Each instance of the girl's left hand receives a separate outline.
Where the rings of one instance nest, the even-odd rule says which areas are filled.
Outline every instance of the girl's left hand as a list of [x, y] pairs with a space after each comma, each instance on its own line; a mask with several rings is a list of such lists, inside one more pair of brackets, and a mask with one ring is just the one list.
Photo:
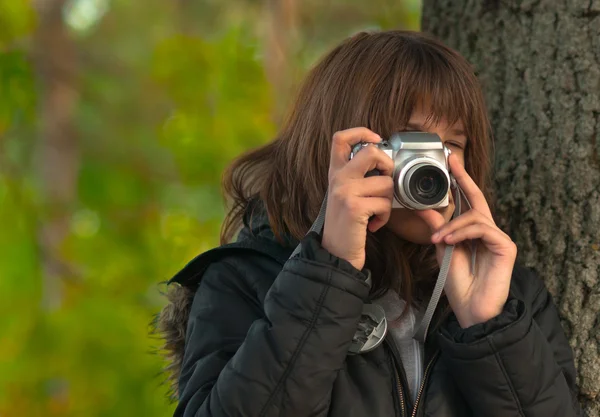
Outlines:
[[[470, 177], [456, 156], [450, 155], [449, 160], [450, 169], [472, 206], [469, 210], [447, 223], [441, 213], [434, 210], [415, 211], [427, 223], [433, 233], [432, 241], [436, 246], [438, 264], [441, 264], [446, 244], [456, 244], [444, 289], [451, 307], [462, 328], [484, 322], [500, 314], [508, 297], [511, 277], [518, 249], [509, 236], [499, 229], [493, 220], [490, 209], [481, 190]], [[476, 239], [477, 252], [474, 275], [471, 274], [471, 239]], [[455, 198], [461, 198], [457, 192]]]

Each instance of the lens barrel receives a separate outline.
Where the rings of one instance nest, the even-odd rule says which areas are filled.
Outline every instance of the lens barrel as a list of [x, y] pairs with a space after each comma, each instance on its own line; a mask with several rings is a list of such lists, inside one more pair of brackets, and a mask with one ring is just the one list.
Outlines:
[[447, 195], [449, 188], [449, 184], [445, 174], [440, 168], [434, 165], [426, 164], [418, 164], [410, 170], [406, 179], [408, 183], [408, 194], [410, 198], [422, 205], [435, 205], [440, 203]]

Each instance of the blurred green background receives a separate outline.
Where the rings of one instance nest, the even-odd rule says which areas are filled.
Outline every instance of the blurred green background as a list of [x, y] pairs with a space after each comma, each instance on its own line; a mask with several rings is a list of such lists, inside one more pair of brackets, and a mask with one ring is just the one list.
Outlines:
[[149, 323], [164, 303], [158, 283], [170, 277], [192, 257], [217, 243], [224, 211], [218, 183], [225, 165], [240, 152], [268, 141], [274, 134], [298, 81], [319, 56], [346, 37], [362, 29], [419, 28], [420, 6], [419, 0], [290, 0], [270, 1], [230, 0], [172, 1], [88, 0], [0, 0], [0, 416], [168, 416], [175, 407], [166, 400], [161, 358], [151, 352], [159, 343], [148, 336]]

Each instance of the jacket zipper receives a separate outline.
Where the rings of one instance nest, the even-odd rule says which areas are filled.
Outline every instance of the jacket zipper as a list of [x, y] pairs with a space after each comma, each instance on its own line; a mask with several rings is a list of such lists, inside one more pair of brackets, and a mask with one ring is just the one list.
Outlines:
[[401, 406], [401, 416], [404, 417], [406, 414], [406, 405], [403, 392], [399, 374], [395, 365], [394, 369], [396, 378], [396, 385], [397, 391], [399, 395]]
[[396, 386], [400, 401], [401, 409], [401, 417], [407, 416], [407, 403], [406, 399], [404, 395], [403, 384], [399, 369], [404, 372], [400, 361], [398, 358], [398, 354], [394, 342], [386, 337], [383, 341], [388, 345], [392, 358], [392, 363], [394, 366]]
[[411, 417], [416, 417], [417, 415], [418, 408], [422, 394], [424, 390], [431, 367], [432, 368], [433, 364], [439, 355], [440, 351], [438, 350], [433, 356], [429, 362], [425, 370], [422, 382], [420, 386], [412, 412]]

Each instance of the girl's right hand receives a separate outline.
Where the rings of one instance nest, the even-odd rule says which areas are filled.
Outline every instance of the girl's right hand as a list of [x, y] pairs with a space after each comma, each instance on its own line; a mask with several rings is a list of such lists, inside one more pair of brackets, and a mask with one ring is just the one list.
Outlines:
[[[367, 146], [357, 153], [352, 160], [349, 160], [352, 146], [360, 142], [380, 143], [382, 138], [367, 128], [359, 127], [336, 132], [333, 137], [329, 173], [329, 183], [327, 205], [322, 242], [322, 246], [333, 255], [350, 262], [359, 271], [364, 267], [367, 227], [373, 233], [386, 224], [389, 219], [392, 207], [393, 191], [393, 183], [392, 174], [394, 167], [393, 161], [385, 152], [374, 146]], [[374, 169], [380, 170], [380, 175], [365, 177], [366, 173]]]

